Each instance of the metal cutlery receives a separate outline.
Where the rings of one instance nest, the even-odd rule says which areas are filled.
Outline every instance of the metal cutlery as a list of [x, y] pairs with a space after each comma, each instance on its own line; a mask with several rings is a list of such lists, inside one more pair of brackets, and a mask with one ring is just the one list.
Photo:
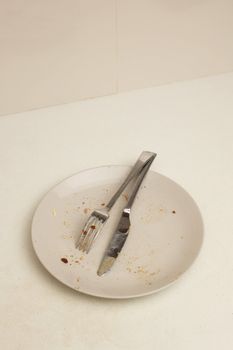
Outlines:
[[96, 209], [92, 212], [79, 236], [75, 246], [80, 250], [87, 253], [89, 252], [94, 242], [101, 231], [105, 223], [109, 217], [109, 213], [111, 209], [117, 200], [131, 180], [136, 179], [140, 174], [145, 169], [147, 165], [152, 163], [152, 162], [156, 156], [154, 152], [143, 151], [130, 172], [124, 181], [116, 192], [105, 207], [100, 209]]
[[148, 171], [152, 162], [153, 162], [154, 158], [152, 158], [142, 170], [139, 175], [130, 197], [125, 207], [122, 212], [117, 228], [113, 235], [107, 248], [103, 258], [98, 269], [97, 274], [100, 276], [110, 270], [122, 249], [125, 243], [129, 233], [131, 223], [130, 222], [130, 217], [131, 209], [138, 191], [144, 178]]

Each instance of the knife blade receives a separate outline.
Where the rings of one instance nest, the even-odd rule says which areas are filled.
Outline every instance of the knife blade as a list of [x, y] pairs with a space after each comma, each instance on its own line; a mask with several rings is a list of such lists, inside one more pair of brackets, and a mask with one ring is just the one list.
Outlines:
[[105, 273], [110, 270], [123, 247], [128, 236], [129, 231], [130, 227], [130, 217], [129, 219], [130, 210], [126, 209], [124, 209], [121, 216], [118, 226], [112, 237], [105, 254], [98, 269], [97, 273], [100, 277], [101, 276]]

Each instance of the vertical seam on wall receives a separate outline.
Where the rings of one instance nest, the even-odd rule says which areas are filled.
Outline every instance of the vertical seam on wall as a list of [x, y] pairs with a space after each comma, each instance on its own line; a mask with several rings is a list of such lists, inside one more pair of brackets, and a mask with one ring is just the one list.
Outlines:
[[119, 91], [119, 49], [118, 26], [118, 0], [115, 0], [115, 34], [116, 38], [115, 39], [115, 65], [116, 63], [115, 71], [115, 75], [116, 83], [115, 81], [116, 87], [116, 93], [120, 92]]

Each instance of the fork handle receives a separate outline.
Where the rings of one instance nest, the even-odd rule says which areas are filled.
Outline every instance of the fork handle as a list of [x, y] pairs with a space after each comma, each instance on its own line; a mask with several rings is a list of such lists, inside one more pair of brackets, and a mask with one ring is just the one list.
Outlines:
[[151, 164], [157, 154], [152, 152], [145, 151], [143, 152], [142, 152], [132, 169], [124, 181], [110, 200], [106, 206], [106, 209], [109, 210], [111, 209], [126, 187], [132, 179], [139, 175], [146, 165], [149, 163]]

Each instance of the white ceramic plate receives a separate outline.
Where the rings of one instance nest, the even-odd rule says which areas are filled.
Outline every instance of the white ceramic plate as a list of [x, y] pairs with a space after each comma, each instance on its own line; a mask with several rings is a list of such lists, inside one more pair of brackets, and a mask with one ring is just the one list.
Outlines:
[[94, 208], [102, 207], [111, 197], [130, 169], [126, 166], [104, 166], [83, 171], [65, 180], [50, 190], [41, 201], [33, 217], [32, 230], [32, 239], [34, 248], [39, 259], [46, 269], [61, 282], [74, 289], [87, 294], [108, 298], [127, 298], [140, 296], [152, 293], [172, 283], [187, 270], [197, 256], [203, 240], [203, 228], [201, 216], [197, 206], [188, 193], [173, 181], [164, 176], [152, 171], [148, 173], [136, 198], [131, 215], [131, 227], [129, 236], [122, 250], [111, 271], [100, 277], [96, 273], [97, 269], [109, 240], [117, 223], [121, 210], [126, 202], [128, 195], [127, 189], [111, 211], [111, 216], [92, 249], [88, 255], [75, 249], [74, 244], [88, 216]]

